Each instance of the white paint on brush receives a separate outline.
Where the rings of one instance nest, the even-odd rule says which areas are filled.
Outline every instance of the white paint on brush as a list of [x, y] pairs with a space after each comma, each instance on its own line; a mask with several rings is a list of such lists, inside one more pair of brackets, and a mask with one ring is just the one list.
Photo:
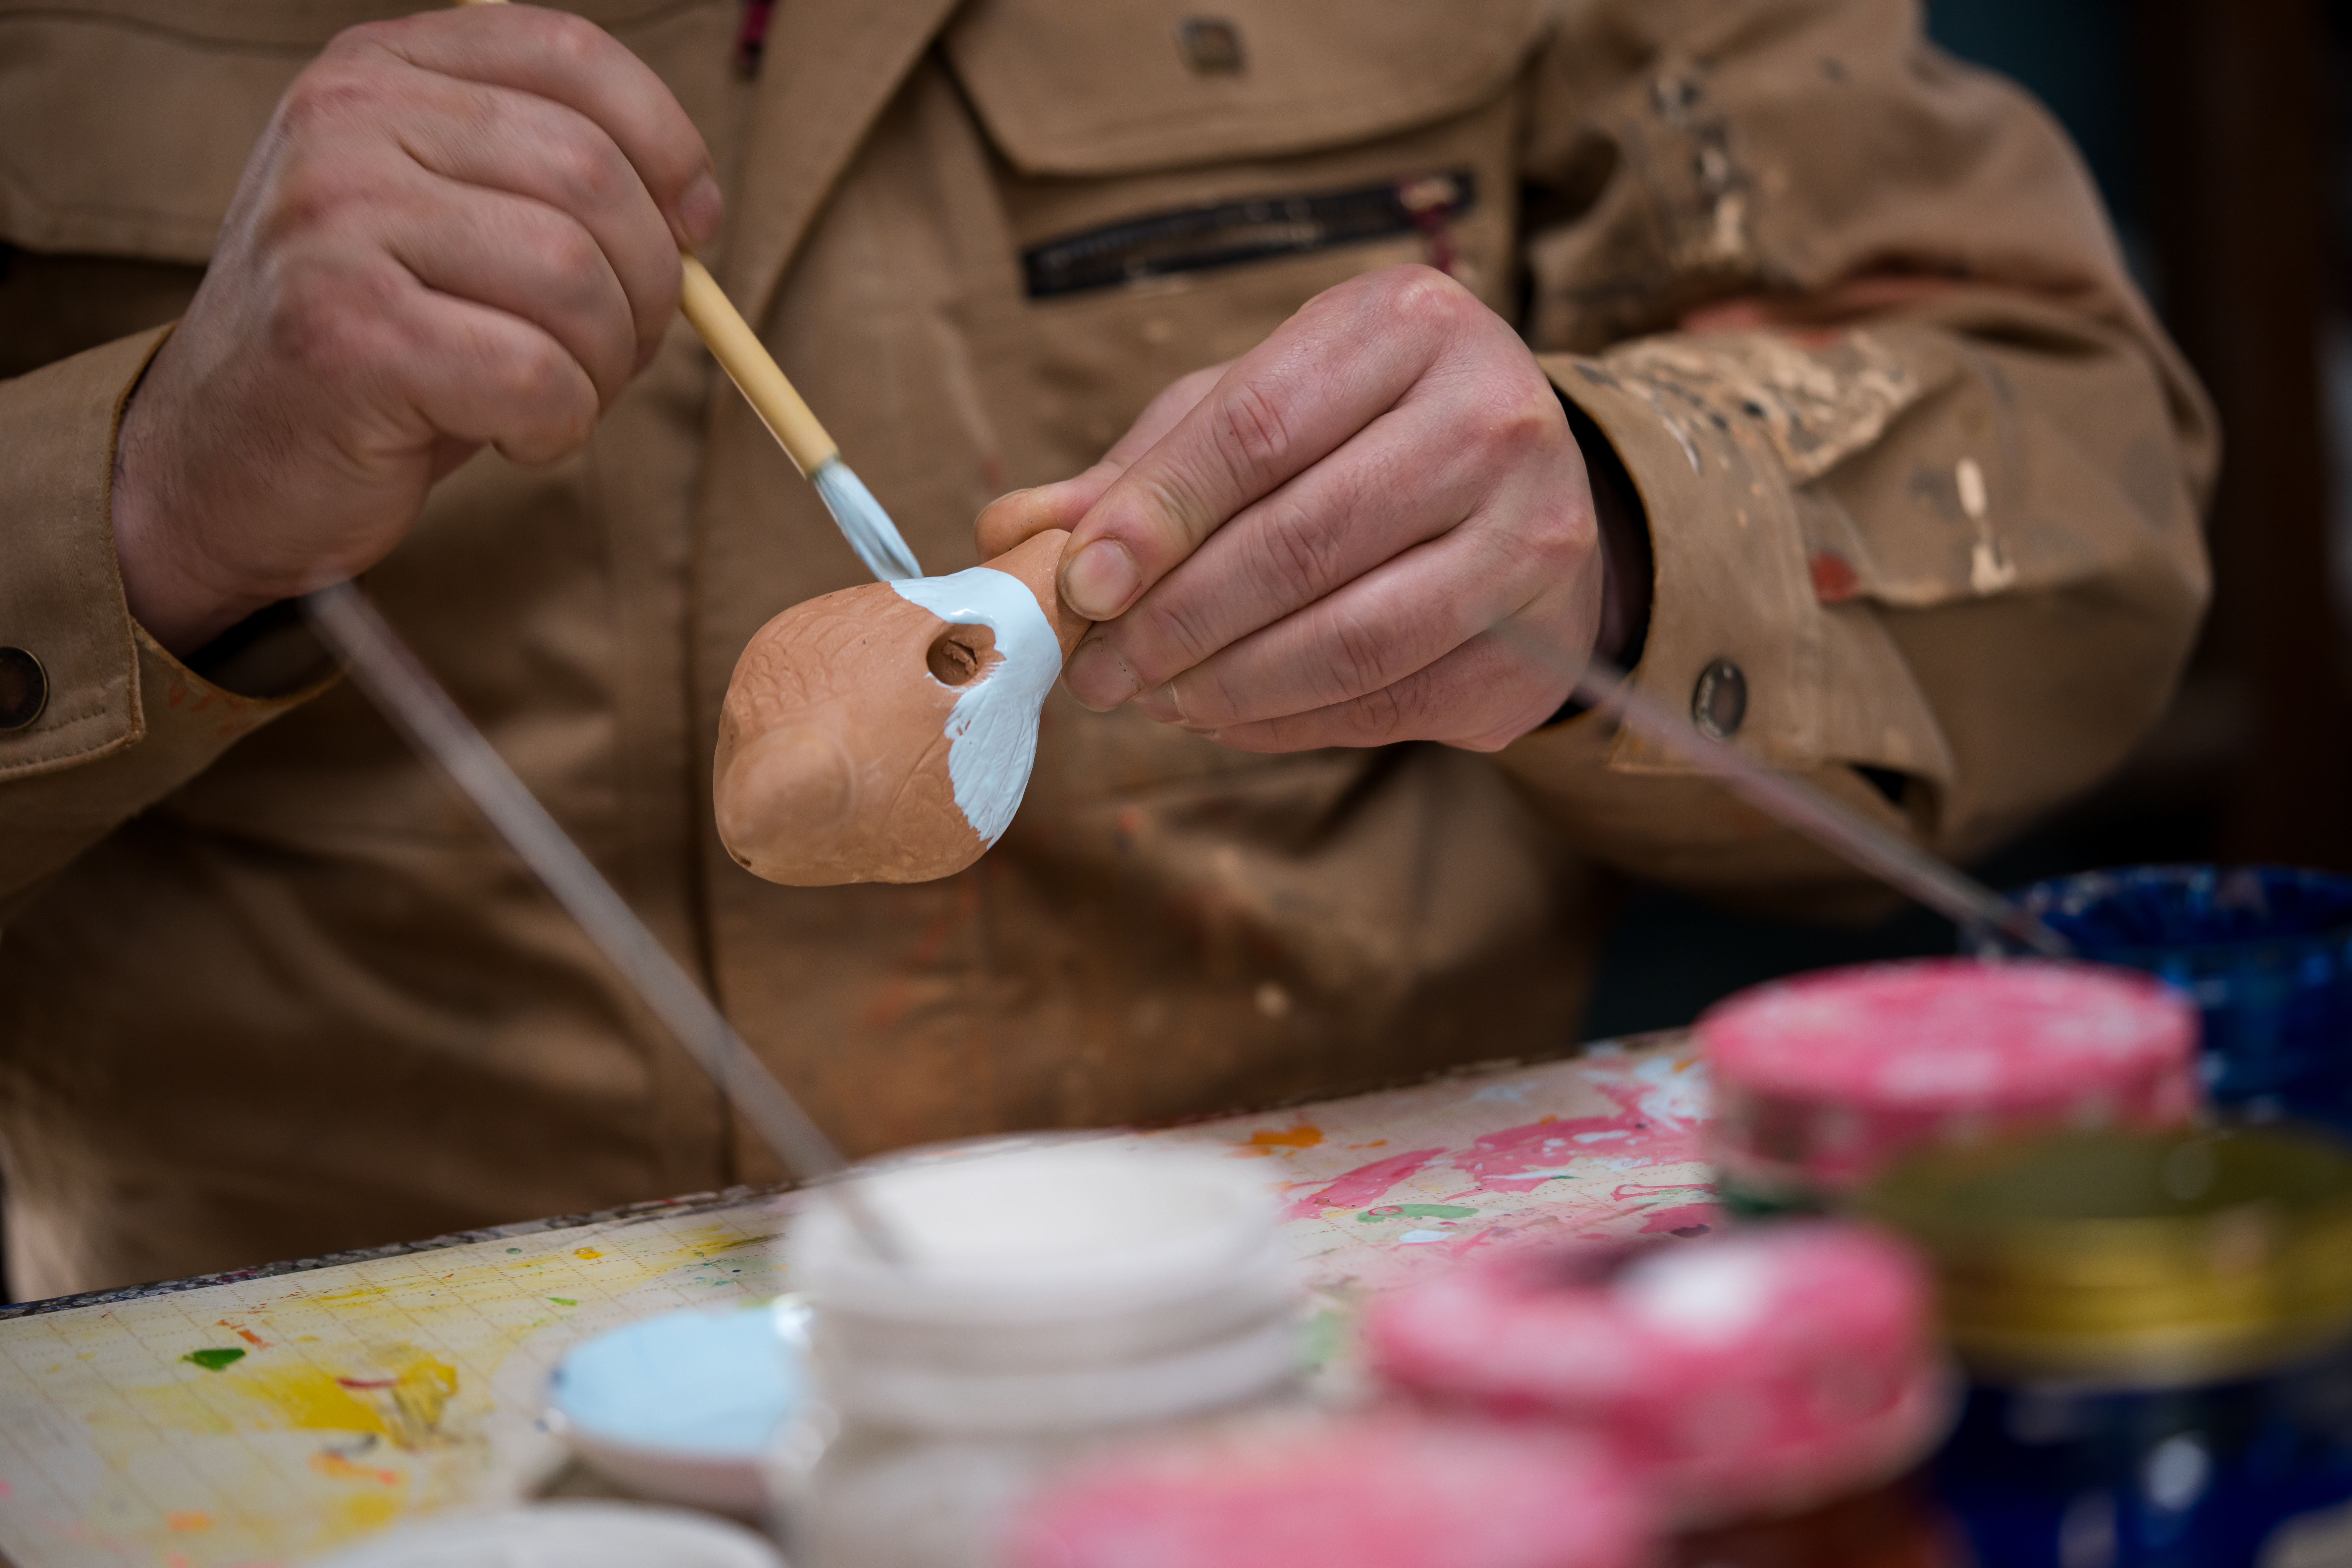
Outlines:
[[1007, 573], [979, 566], [947, 576], [892, 582], [899, 595], [952, 624], [986, 626], [992, 630], [1000, 659], [962, 688], [944, 728], [950, 745], [949, 769], [956, 804], [985, 844], [992, 846], [1009, 826], [1021, 802], [1033, 767], [1042, 704], [1062, 668], [1061, 650], [1053, 628], [1027, 585]]

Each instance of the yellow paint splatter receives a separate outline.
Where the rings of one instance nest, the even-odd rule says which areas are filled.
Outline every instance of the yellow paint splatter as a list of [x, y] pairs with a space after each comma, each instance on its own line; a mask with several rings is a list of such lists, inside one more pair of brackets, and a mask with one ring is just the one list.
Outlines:
[[395, 1497], [382, 1493], [364, 1493], [352, 1496], [343, 1501], [339, 1510], [341, 1530], [339, 1533], [354, 1534], [373, 1532], [386, 1528], [396, 1521], [401, 1511], [401, 1501]]
[[1310, 1124], [1301, 1123], [1286, 1129], [1256, 1131], [1235, 1152], [1247, 1156], [1269, 1155], [1279, 1149], [1304, 1149], [1315, 1147], [1323, 1141], [1323, 1131]]
[[403, 1478], [397, 1470], [360, 1465], [340, 1454], [328, 1451], [313, 1455], [310, 1461], [310, 1468], [321, 1474], [337, 1479], [367, 1479], [390, 1487], [399, 1485]]
[[368, 1401], [382, 1418], [382, 1430], [399, 1447], [412, 1449], [436, 1440], [443, 1411], [458, 1388], [458, 1373], [453, 1365], [429, 1354], [416, 1354], [390, 1375], [347, 1375], [335, 1380], [340, 1387]]
[[583, 1260], [593, 1260], [601, 1258], [603, 1254], [598, 1248], [583, 1247], [574, 1250], [573, 1256]]
[[149, 1416], [205, 1430], [226, 1429], [278, 1427], [314, 1432], [376, 1436], [404, 1450], [419, 1448], [440, 1440], [439, 1426], [447, 1405], [458, 1389], [458, 1372], [446, 1361], [406, 1346], [395, 1346], [378, 1370], [362, 1366], [342, 1373], [310, 1364], [240, 1366], [222, 1391], [251, 1401], [261, 1408], [244, 1415], [209, 1402], [179, 1409], [170, 1407], [174, 1389], [143, 1389], [142, 1404]]
[[208, 1512], [202, 1510], [188, 1510], [167, 1513], [165, 1521], [168, 1529], [176, 1532], [198, 1532], [209, 1530], [213, 1522]]

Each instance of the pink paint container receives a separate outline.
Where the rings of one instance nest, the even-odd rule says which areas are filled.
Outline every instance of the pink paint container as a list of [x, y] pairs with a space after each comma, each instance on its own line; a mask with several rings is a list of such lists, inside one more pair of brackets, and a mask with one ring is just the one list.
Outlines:
[[1010, 1568], [1636, 1568], [1653, 1562], [1647, 1495], [1627, 1470], [1590, 1442], [1559, 1432], [1512, 1432], [1484, 1425], [1388, 1415], [1332, 1422], [1285, 1421], [1234, 1431], [1213, 1440], [1115, 1454], [1074, 1470], [1032, 1499], [1013, 1521], [1004, 1559]]
[[1833, 970], [1747, 990], [1709, 1010], [1696, 1026], [1717, 1100], [1709, 1139], [1726, 1207], [1748, 1215], [1838, 1207], [1911, 1150], [1975, 1144], [2009, 1134], [2055, 1129], [2159, 1129], [2186, 1123], [2196, 1106], [2197, 1014], [2187, 1000], [2152, 978], [2122, 969], [2029, 961], [1987, 963], [1956, 959]]
[[1431, 1409], [1486, 1416], [1503, 1430], [1570, 1430], [1591, 1436], [1653, 1483], [1680, 1533], [1671, 1562], [1739, 1563], [1803, 1561], [1811, 1566], [1942, 1562], [1936, 1526], [1906, 1479], [1942, 1436], [1952, 1411], [1954, 1382], [1935, 1340], [1928, 1278], [1900, 1241], [1871, 1229], [1830, 1222], [1797, 1221], [1706, 1240], [1605, 1248], [1580, 1243], [1514, 1251], [1373, 1303], [1364, 1319], [1368, 1357], [1379, 1376]]

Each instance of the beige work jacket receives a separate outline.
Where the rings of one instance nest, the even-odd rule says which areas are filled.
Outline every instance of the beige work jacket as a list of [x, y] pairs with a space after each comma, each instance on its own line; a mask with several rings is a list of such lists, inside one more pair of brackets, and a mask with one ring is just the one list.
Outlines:
[[[731, 203], [718, 269], [932, 572], [971, 565], [971, 519], [990, 497], [1087, 466], [1170, 378], [1255, 344], [1317, 290], [1373, 267], [1436, 261], [1522, 328], [1556, 384], [1613, 443], [1646, 505], [1656, 569], [1641, 687], [1685, 708], [1709, 668], [1738, 672], [1737, 745], [1957, 856], [1981, 848], [2109, 769], [2165, 704], [2208, 592], [2198, 517], [2216, 451], [2205, 404], [2129, 286], [2082, 163], [2039, 107], [1924, 44], [1908, 0], [1221, 0], [1211, 18], [1167, 0], [780, 0], [756, 75], [733, 65], [742, 0], [577, 0], [667, 79], [709, 140]], [[39, 1296], [777, 1175], [569, 921], [294, 629], [175, 661], [127, 613], [111, 547], [107, 493], [117, 411], [204, 266], [243, 163], [285, 84], [335, 31], [407, 0], [0, 0], [0, 639], [44, 666], [47, 706], [0, 741], [0, 1120], [16, 1289]], [[1596, 862], [1723, 895], [1819, 905], [1855, 896], [1850, 874], [1591, 715], [1535, 732], [1492, 758], [1426, 744], [1263, 757], [1054, 697], [1025, 805], [1003, 844], [966, 874], [929, 885], [793, 889], [754, 880], [715, 841], [709, 778], [719, 700], [746, 637], [781, 607], [861, 579], [814, 498], [682, 325], [575, 458], [536, 471], [482, 455], [447, 479], [367, 588], [531, 786], [823, 1122], [854, 1152], [1003, 1129], [1175, 1117], [1390, 1079], [1463, 1060], [1568, 1049], [1590, 978]], [[1688, 331], [1694, 311], [1747, 296], [1797, 300], [1851, 287], [1806, 331]]]

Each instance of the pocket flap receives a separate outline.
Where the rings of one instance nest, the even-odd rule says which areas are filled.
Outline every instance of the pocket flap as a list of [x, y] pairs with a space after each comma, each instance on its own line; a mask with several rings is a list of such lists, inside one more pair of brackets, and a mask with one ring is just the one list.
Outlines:
[[1543, 19], [1538, 0], [1213, 0], [1213, 15], [1177, 0], [976, 0], [953, 23], [944, 41], [956, 73], [999, 148], [1024, 174], [1102, 175], [1252, 155], [1297, 153], [1399, 131], [1466, 110], [1489, 98], [1515, 74]]

